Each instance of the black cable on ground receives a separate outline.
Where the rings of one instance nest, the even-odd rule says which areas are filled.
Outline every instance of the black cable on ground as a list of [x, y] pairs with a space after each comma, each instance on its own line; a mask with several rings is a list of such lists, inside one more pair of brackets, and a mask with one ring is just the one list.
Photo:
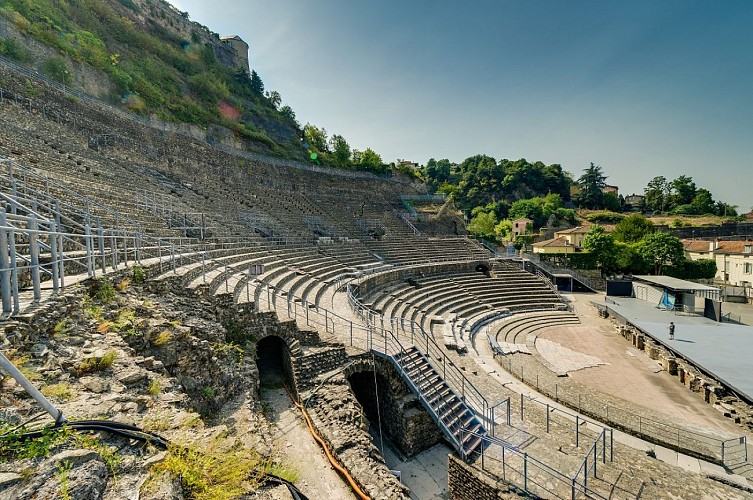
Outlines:
[[[119, 422], [102, 420], [83, 420], [50, 425], [44, 428], [19, 434], [13, 435], [14, 439], [28, 440], [42, 437], [44, 432], [66, 427], [77, 432], [106, 432], [118, 436], [150, 444], [160, 449], [167, 449], [171, 442], [157, 434], [145, 431], [136, 426]], [[285, 485], [294, 500], [310, 500], [294, 484], [278, 476], [268, 473], [261, 473], [260, 479], [263, 484]], [[7, 433], [0, 436], [0, 440], [5, 439], [12, 434]], [[252, 472], [260, 472], [256, 470]]]

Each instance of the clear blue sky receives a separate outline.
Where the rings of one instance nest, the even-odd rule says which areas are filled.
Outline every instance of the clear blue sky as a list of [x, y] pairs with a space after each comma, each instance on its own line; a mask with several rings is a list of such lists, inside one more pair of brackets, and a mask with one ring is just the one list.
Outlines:
[[494, 157], [560, 163], [577, 178], [591, 161], [602, 166], [610, 184], [619, 185], [621, 194], [642, 193], [647, 182], [657, 174], [672, 179], [682, 174], [692, 176], [698, 186], [710, 189], [715, 197], [749, 211], [753, 202], [753, 1], [655, 1], [455, 1], [279, 0], [171, 0], [174, 5], [215, 32], [239, 35], [250, 44], [250, 62], [269, 90], [278, 90], [302, 123], [310, 122], [343, 136], [357, 149], [374, 148], [387, 162], [402, 158], [424, 163], [431, 157], [460, 161], [480, 152]]

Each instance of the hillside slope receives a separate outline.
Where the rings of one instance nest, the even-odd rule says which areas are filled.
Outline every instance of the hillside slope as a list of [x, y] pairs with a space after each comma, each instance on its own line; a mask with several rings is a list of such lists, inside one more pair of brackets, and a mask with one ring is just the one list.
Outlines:
[[20, 64], [41, 72], [66, 86], [89, 94], [137, 114], [172, 122], [185, 123], [207, 129], [218, 138], [231, 137], [245, 147], [285, 157], [300, 158], [303, 153], [299, 143], [299, 127], [289, 106], [278, 110], [279, 99], [265, 97], [262, 81], [233, 66], [237, 53], [208, 28], [190, 20], [187, 13], [182, 13], [163, 0], [78, 0], [69, 2], [12, 0], [0, 0], [0, 53]]

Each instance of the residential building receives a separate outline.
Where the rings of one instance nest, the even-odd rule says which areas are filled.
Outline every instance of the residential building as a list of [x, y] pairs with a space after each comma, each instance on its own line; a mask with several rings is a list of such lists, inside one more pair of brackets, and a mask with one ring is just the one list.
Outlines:
[[692, 260], [707, 259], [714, 259], [717, 265], [717, 272], [714, 279], [715, 283], [738, 287], [750, 288], [753, 284], [753, 240], [733, 241], [720, 241], [684, 240], [684, 245], [686, 257]]
[[[582, 251], [582, 244], [592, 225], [584, 225], [558, 231], [554, 233], [554, 238], [533, 244], [533, 249], [534, 253], [572, 253]], [[610, 232], [614, 229], [614, 225], [602, 225], [606, 232]]]
[[642, 206], [645, 199], [643, 195], [632, 194], [625, 197], [625, 202], [626, 208], [629, 208], [631, 210], [638, 210]]
[[529, 225], [533, 224], [533, 220], [523, 217], [513, 221], [512, 226], [512, 232], [515, 237], [521, 234], [526, 233], [529, 229]]

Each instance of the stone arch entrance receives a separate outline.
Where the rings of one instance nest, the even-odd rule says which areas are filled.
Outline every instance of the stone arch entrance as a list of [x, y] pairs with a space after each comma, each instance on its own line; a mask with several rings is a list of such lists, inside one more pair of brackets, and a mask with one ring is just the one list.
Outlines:
[[283, 338], [275, 335], [270, 335], [258, 340], [256, 347], [256, 362], [259, 373], [260, 384], [264, 387], [279, 387], [286, 383], [291, 388], [293, 381], [291, 365], [290, 351], [287, 344]]
[[389, 443], [405, 457], [411, 457], [441, 441], [442, 435], [439, 429], [404, 381], [399, 373], [389, 361], [377, 357], [373, 363], [364, 364], [347, 374], [347, 380], [358, 402], [363, 408], [364, 416], [372, 427], [371, 433], [376, 439], [381, 423], [381, 431], [385, 441]]
[[382, 375], [377, 373], [373, 370], [364, 370], [350, 374], [347, 379], [353, 393], [364, 411], [364, 416], [367, 421], [366, 424], [378, 428], [380, 424], [379, 420], [385, 417], [382, 413], [383, 409], [379, 408], [379, 404], [384, 405], [388, 398], [387, 391], [387, 381]]

